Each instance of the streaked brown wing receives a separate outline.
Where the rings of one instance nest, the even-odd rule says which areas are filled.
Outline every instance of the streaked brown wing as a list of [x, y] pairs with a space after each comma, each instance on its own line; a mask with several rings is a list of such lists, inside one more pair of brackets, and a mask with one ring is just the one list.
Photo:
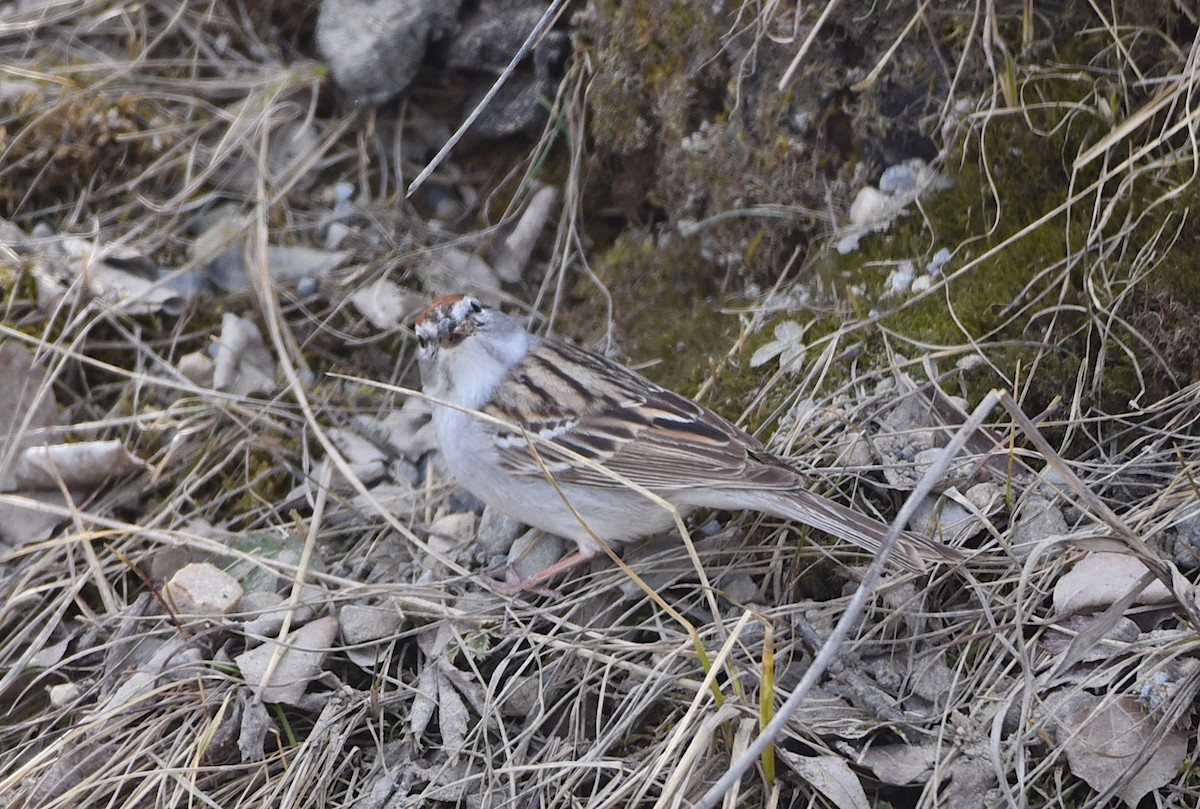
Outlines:
[[[608, 359], [563, 342], [547, 339], [519, 363], [496, 391], [486, 411], [525, 430], [497, 430], [496, 440], [503, 462], [513, 474], [542, 477], [549, 470], [558, 482], [617, 488], [623, 484], [582, 463], [570, 453], [584, 457], [652, 490], [674, 490], [714, 483], [751, 488], [784, 489], [796, 487], [795, 474], [776, 465], [757, 441], [714, 413], [681, 396], [656, 385]], [[530, 445], [534, 446], [543, 464], [535, 458]]]

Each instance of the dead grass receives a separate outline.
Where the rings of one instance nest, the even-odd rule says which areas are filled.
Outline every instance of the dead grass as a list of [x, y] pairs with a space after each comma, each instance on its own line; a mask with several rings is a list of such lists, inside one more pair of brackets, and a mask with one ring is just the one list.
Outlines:
[[[17, 423], [0, 460], [10, 470], [20, 441], [117, 439], [148, 464], [142, 475], [54, 497], [8, 490], [0, 501], [56, 517], [46, 536], [0, 550], [0, 807], [801, 806], [1064, 806], [1196, 805], [1197, 579], [1197, 395], [1188, 272], [1192, 271], [1200, 38], [1183, 8], [1162, 3], [1160, 17], [1107, 19], [1096, 6], [1007, 17], [937, 12], [912, 2], [871, 17], [899, 46], [871, 54], [886, 72], [906, 42], [935, 43], [950, 71], [926, 130], [982, 180], [956, 223], [915, 216], [926, 255], [944, 244], [956, 256], [945, 275], [910, 297], [870, 300], [822, 277], [777, 275], [768, 294], [732, 271], [718, 288], [736, 292], [737, 340], [700, 373], [709, 404], [762, 426], [773, 447], [811, 471], [814, 489], [892, 519], [930, 468], [945, 463], [918, 522], [937, 510], [944, 539], [968, 551], [966, 564], [872, 581], [861, 554], [752, 515], [714, 515], [690, 526], [691, 553], [675, 538], [630, 548], [624, 556], [659, 603], [606, 561], [569, 577], [558, 600], [495, 597], [478, 578], [495, 561], [473, 544], [440, 534], [438, 518], [469, 510], [429, 457], [386, 457], [409, 503], [389, 507], [338, 431], [371, 432], [404, 398], [391, 387], [415, 384], [408, 331], [373, 327], [348, 298], [382, 276], [418, 292], [425, 257], [452, 243], [481, 253], [512, 226], [541, 179], [553, 174], [563, 201], [529, 276], [506, 292], [553, 326], [586, 300], [608, 339], [623, 303], [589, 264], [614, 212], [592, 208], [597, 163], [588, 95], [595, 65], [581, 59], [566, 70], [546, 128], [503, 167], [456, 149], [410, 201], [402, 193], [456, 122], [435, 96], [364, 114], [337, 109], [299, 31], [276, 37], [241, 5], [92, 2], [16, 7], [0, 25], [0, 208], [31, 243], [0, 242], [1, 340], [30, 351], [60, 406], [62, 427]], [[57, 234], [72, 233], [97, 250], [127, 246], [187, 275], [207, 261], [189, 251], [205, 217], [232, 202], [250, 261], [249, 290], [188, 298], [181, 312], [133, 311], [99, 296], [90, 276], [51, 297], [36, 281]], [[260, 326], [280, 380], [270, 393], [222, 393], [180, 372], [181, 360], [217, 341], [223, 313], [244, 314]], [[770, 106], [754, 65], [779, 78], [819, 19], [770, 5], [744, 7], [728, 31], [756, 44], [729, 57], [740, 69], [730, 104]], [[321, 245], [340, 181], [355, 185], [349, 264], [306, 292], [267, 276], [269, 245]], [[289, 640], [331, 615], [341, 627], [298, 697], [268, 702], [240, 654]], [[186, 561], [209, 561], [233, 574], [248, 595], [236, 615], [183, 616], [163, 584]], [[818, 243], [848, 207], [851, 167], [829, 146], [813, 160], [838, 162], [819, 218], [793, 200], [763, 219], [820, 222], [800, 241]], [[747, 365], [781, 320], [808, 320], [826, 307], [794, 369]], [[1012, 142], [994, 139], [1013, 120], [1030, 143], [1055, 143], [1062, 173], [1012, 185]], [[1021, 294], [967, 312], [961, 290], [988, 283], [1006, 255], [1022, 256]], [[763, 756], [746, 751], [797, 689], [806, 693]], [[1157, 592], [1104, 595], [1086, 608], [1066, 606], [1119, 575]], [[808, 269], [820, 260], [780, 229], [761, 238]], [[1116, 566], [1077, 587], [1068, 574], [1106, 549]], [[451, 224], [429, 225], [438, 198], [474, 199]], [[947, 393], [990, 403], [980, 428]], [[1068, 367], [1052, 410], [1036, 384]], [[747, 773], [726, 792], [705, 794], [738, 762]], [[852, 40], [853, 20], [831, 3], [830, 25]], [[746, 199], [728, 219], [758, 221], [756, 202]], [[1078, 27], [1069, 45], [1052, 36], [1065, 20]], [[913, 243], [876, 237], [894, 255]], [[822, 68], [802, 53], [796, 75]], [[674, 128], [691, 113], [662, 108]], [[989, 401], [980, 388], [1014, 392]]]

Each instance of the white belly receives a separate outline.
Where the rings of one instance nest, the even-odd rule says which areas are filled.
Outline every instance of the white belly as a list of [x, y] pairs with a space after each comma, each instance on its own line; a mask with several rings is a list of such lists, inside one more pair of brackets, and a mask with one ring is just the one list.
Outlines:
[[606, 542], [615, 545], [668, 530], [675, 524], [671, 512], [634, 491], [617, 488], [597, 490], [567, 484], [557, 488], [546, 479], [514, 477], [501, 467], [496, 456], [478, 449], [491, 445], [490, 426], [468, 413], [435, 406], [433, 417], [440, 447], [448, 466], [465, 488], [481, 501], [504, 514], [538, 529], [573, 540], [584, 554], [591, 555], [599, 551], [588, 528]]

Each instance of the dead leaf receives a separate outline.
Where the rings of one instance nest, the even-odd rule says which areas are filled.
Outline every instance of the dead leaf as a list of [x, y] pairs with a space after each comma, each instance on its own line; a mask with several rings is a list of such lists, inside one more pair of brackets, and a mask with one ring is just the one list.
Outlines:
[[558, 189], [552, 186], [543, 186], [533, 194], [511, 233], [495, 249], [494, 270], [502, 280], [512, 283], [519, 281], [527, 268], [534, 248], [558, 199]]
[[419, 312], [429, 303], [425, 296], [405, 289], [386, 278], [381, 278], [372, 283], [356, 287], [349, 297], [350, 303], [377, 329], [397, 329], [405, 319]]
[[266, 346], [259, 330], [252, 322], [226, 312], [222, 317], [222, 328], [215, 363], [213, 385], [215, 389], [245, 395], [268, 391], [274, 388], [276, 369], [272, 354]]
[[149, 468], [147, 464], [129, 452], [119, 440], [106, 440], [29, 447], [23, 452], [15, 465], [16, 484], [20, 490], [56, 490], [63, 486], [70, 488], [97, 486], [116, 477], [133, 474]]
[[79, 281], [88, 296], [102, 301], [118, 310], [135, 314], [161, 311], [174, 315], [183, 311], [187, 298], [160, 278], [160, 270], [156, 262], [136, 249], [119, 243], [100, 244], [96, 241], [67, 235], [56, 238], [45, 248], [33, 254], [34, 264], [32, 270], [50, 299], [60, 299], [71, 290], [79, 288]]
[[[788, 722], [793, 728], [822, 736], [834, 736], [844, 739], [858, 739], [873, 733], [878, 727], [879, 718], [866, 709], [853, 704], [846, 698], [818, 685], [810, 691], [809, 696]], [[792, 682], [798, 681], [798, 676]]]
[[777, 748], [777, 753], [784, 762], [804, 780], [828, 799], [832, 805], [844, 809], [870, 809], [870, 805], [859, 780], [843, 758], [835, 756], [801, 756], [782, 748]]
[[451, 678], [443, 668], [438, 667], [438, 714], [439, 728], [443, 745], [452, 758], [456, 758], [463, 750], [469, 727], [470, 714], [464, 701], [458, 692], [451, 684]]
[[[1188, 736], [1174, 727], [1158, 737], [1155, 721], [1135, 698], [1126, 696], [1113, 698], [1082, 694], [1071, 700], [1057, 730], [1057, 741], [1064, 747], [1071, 771], [1100, 793], [1112, 790], [1130, 807], [1136, 807], [1146, 794], [1169, 783], [1177, 774], [1187, 754]], [[1152, 751], [1144, 764], [1137, 764], [1147, 749]]]
[[118, 757], [118, 746], [114, 744], [101, 744], [91, 741], [82, 740], [65, 746], [52, 765], [46, 769], [30, 792], [26, 806], [47, 806], [74, 790], [78, 792], [81, 785], [92, 783], [109, 768]]
[[[23, 502], [14, 502], [9, 500], [6, 495], [0, 494], [0, 540], [14, 546], [19, 546], [41, 541], [49, 537], [54, 527], [64, 519], [59, 512], [69, 505], [60, 491], [35, 491], [21, 494], [18, 499]], [[39, 508], [37, 504], [45, 504], [48, 508]]]
[[912, 744], [874, 745], [860, 755], [860, 763], [870, 769], [879, 780], [885, 783], [900, 786], [921, 783], [928, 779], [922, 777], [928, 774], [937, 760], [938, 750], [934, 745]]
[[243, 705], [238, 742], [238, 747], [242, 762], [261, 761], [265, 756], [265, 740], [273, 725], [270, 715], [262, 701], [257, 698], [246, 699]]
[[[1121, 617], [1110, 626], [1106, 627], [1102, 637], [1080, 653], [1079, 662], [1093, 662], [1111, 657], [1124, 646], [1137, 640], [1140, 633], [1138, 626], [1129, 618]], [[1058, 655], [1066, 651], [1072, 643], [1075, 637], [1086, 631], [1098, 621], [1102, 619], [1102, 615], [1091, 614], [1087, 615], [1074, 615], [1048, 628], [1042, 642], [1043, 647], [1049, 654]]]
[[478, 712], [482, 710], [484, 694], [479, 684], [468, 680], [465, 674], [453, 666], [446, 650], [457, 635], [450, 625], [442, 624], [435, 632], [426, 632], [418, 637], [418, 645], [426, 655], [426, 665], [419, 676], [416, 688], [417, 696], [410, 714], [410, 726], [416, 735], [426, 732], [436, 707], [442, 745], [453, 760], [462, 752], [470, 726], [470, 713], [467, 702], [471, 702]]
[[[1149, 570], [1143, 563], [1127, 554], [1101, 552], [1088, 554], [1055, 584], [1053, 596], [1054, 609], [1061, 614], [1092, 611], [1106, 608], [1126, 594]], [[1170, 592], [1160, 581], [1153, 581], [1133, 601], [1138, 604], [1168, 604], [1172, 599]]]
[[453, 633], [448, 625], [441, 625], [434, 631], [425, 631], [417, 636], [418, 646], [425, 656], [426, 664], [419, 676], [416, 686], [416, 695], [410, 715], [410, 726], [415, 734], [419, 736], [424, 733], [437, 705], [439, 690], [439, 681], [436, 675], [437, 660], [441, 659], [447, 646], [453, 638]]
[[44, 371], [35, 365], [32, 353], [19, 343], [9, 340], [0, 343], [0, 491], [12, 491], [16, 485], [15, 466], [12, 462], [24, 449], [58, 440], [51, 436], [51, 430], [60, 424], [56, 402]]
[[300, 704], [309, 682], [323, 673], [323, 663], [338, 632], [338, 620], [332, 617], [325, 617], [308, 623], [289, 635], [285, 642], [286, 649], [266, 684], [262, 681], [277, 647], [276, 642], [269, 642], [237, 656], [235, 660], [248, 686], [264, 703]]
[[414, 701], [409, 713], [409, 725], [415, 735], [422, 736], [426, 730], [438, 705], [439, 683], [435, 665], [428, 663], [419, 675], [415, 685]]

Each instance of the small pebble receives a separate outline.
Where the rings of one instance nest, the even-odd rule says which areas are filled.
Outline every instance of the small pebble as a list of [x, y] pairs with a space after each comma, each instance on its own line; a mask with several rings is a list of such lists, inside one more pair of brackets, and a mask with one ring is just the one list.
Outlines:
[[489, 507], [485, 507], [477, 534], [476, 540], [482, 551], [487, 555], [506, 554], [512, 546], [513, 542], [526, 530], [524, 525], [518, 521], [504, 515]]
[[951, 257], [951, 253], [948, 249], [943, 247], [936, 252], [929, 262], [926, 268], [928, 274], [933, 276], [940, 275], [943, 268], [949, 261]]
[[911, 191], [916, 187], [918, 175], [908, 164], [892, 165], [882, 173], [878, 186], [880, 191], [893, 195]]
[[209, 563], [192, 563], [177, 571], [164, 588], [169, 601], [181, 614], [213, 616], [228, 614], [234, 610], [243, 594], [242, 588], [238, 581], [222, 570]]
[[62, 708], [74, 702], [80, 696], [80, 688], [74, 683], [66, 683], [50, 686], [49, 693], [50, 704], [56, 708]]
[[355, 186], [351, 183], [342, 181], [336, 184], [334, 188], [335, 200], [334, 209], [337, 214], [344, 215], [351, 213], [351, 202], [354, 196], [355, 190]]
[[915, 268], [911, 262], [905, 261], [900, 263], [888, 278], [888, 292], [891, 294], [901, 294], [907, 292], [911, 287], [916, 276]]
[[333, 222], [329, 226], [326, 232], [325, 240], [324, 244], [326, 249], [335, 251], [352, 231], [352, 228], [340, 222]]

